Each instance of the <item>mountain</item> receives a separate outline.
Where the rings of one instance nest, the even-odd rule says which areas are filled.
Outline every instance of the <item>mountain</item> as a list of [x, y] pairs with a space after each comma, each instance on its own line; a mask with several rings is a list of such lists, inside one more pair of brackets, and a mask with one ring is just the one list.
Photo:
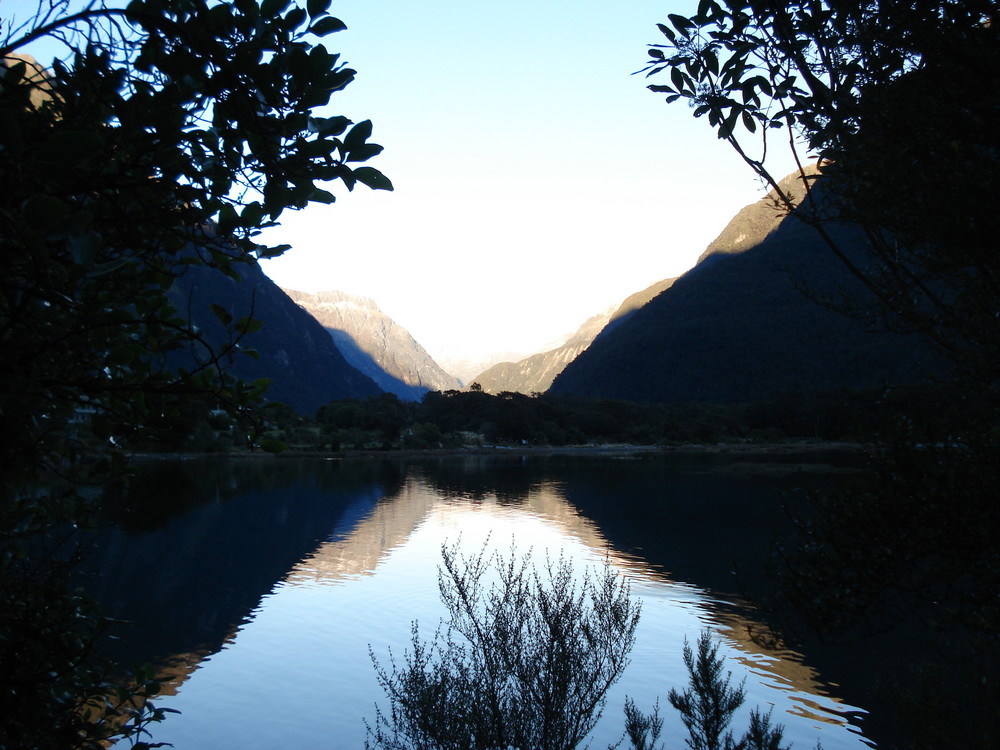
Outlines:
[[671, 287], [676, 280], [676, 277], [659, 281], [640, 291], [629, 296], [620, 304], [611, 317], [606, 326], [597, 333], [598, 336], [605, 331], [613, 329], [628, 319], [636, 312], [657, 296]]
[[381, 311], [373, 300], [336, 291], [328, 291], [312, 294], [291, 290], [283, 290], [289, 297], [323, 326], [347, 361], [355, 368], [369, 377], [384, 390], [395, 394], [402, 399], [416, 401], [430, 390], [447, 390], [460, 388], [458, 380], [444, 371], [409, 333]]
[[675, 279], [668, 279], [656, 283], [644, 290], [632, 295], [619, 305], [590, 318], [560, 346], [544, 352], [531, 355], [516, 362], [504, 362], [496, 364], [478, 375], [474, 380], [485, 392], [495, 394], [505, 391], [527, 394], [546, 391], [557, 375], [586, 348], [604, 329], [618, 325], [654, 297], [669, 287]]
[[[208, 342], [217, 347], [227, 339], [223, 326], [209, 308], [213, 303], [222, 307], [235, 319], [251, 315], [263, 324], [260, 330], [246, 336], [240, 345], [256, 349], [259, 359], [237, 354], [228, 364], [228, 369], [240, 378], [250, 381], [264, 377], [272, 380], [267, 396], [270, 400], [284, 402], [302, 414], [312, 414], [321, 406], [335, 399], [376, 395], [383, 391], [371, 379], [350, 365], [342, 355], [325, 329], [266, 276], [257, 264], [238, 263], [235, 270], [240, 279], [229, 278], [219, 270], [202, 265], [186, 266], [169, 293], [172, 303], [182, 315], [187, 315], [199, 328]], [[190, 359], [202, 356], [198, 351], [172, 357], [175, 364], [190, 367]]]
[[[495, 365], [505, 362], [513, 362], [527, 357], [535, 352], [515, 351], [505, 351], [483, 356], [472, 356], [450, 355], [446, 353], [438, 360], [443, 367], [458, 378], [460, 383], [464, 386], [474, 382], [477, 376]], [[545, 348], [554, 348], [564, 342], [560, 340]]]
[[[763, 399], [782, 392], [861, 388], [916, 382], [941, 365], [937, 357], [916, 337], [873, 330], [862, 315], [848, 316], [821, 301], [845, 302], [860, 312], [874, 303], [865, 288], [829, 250], [814, 229], [776, 209], [772, 195], [740, 211], [690, 270], [665, 291], [618, 325], [607, 329], [554, 380], [550, 393], [653, 402], [688, 402], [731, 403]], [[861, 235], [849, 226], [830, 224], [827, 229], [863, 268], [869, 261]], [[802, 194], [801, 179], [794, 175], [785, 179], [782, 186]], [[814, 170], [809, 176], [817, 195], [822, 197], [822, 185]]]

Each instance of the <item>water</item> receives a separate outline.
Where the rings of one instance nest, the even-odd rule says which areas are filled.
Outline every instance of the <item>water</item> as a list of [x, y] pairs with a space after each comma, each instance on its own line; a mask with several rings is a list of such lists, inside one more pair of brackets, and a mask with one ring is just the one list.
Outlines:
[[735, 724], [740, 727], [751, 707], [771, 708], [795, 747], [833, 750], [870, 747], [858, 726], [864, 709], [847, 704], [804, 656], [787, 650], [763, 651], [748, 635], [764, 626], [739, 595], [733, 560], [748, 561], [739, 580], [754, 587], [769, 534], [780, 522], [780, 496], [806, 481], [806, 476], [666, 458], [623, 460], [576, 458], [445, 459], [426, 462], [283, 460], [159, 463], [147, 469], [132, 498], [111, 512], [117, 526], [103, 540], [95, 563], [102, 572], [91, 584], [111, 611], [136, 623], [122, 630], [114, 647], [121, 658], [154, 663], [168, 684], [160, 704], [182, 711], [157, 728], [152, 739], [185, 750], [216, 748], [361, 748], [377, 703], [386, 706], [368, 651], [387, 664], [391, 651], [398, 660], [409, 643], [412, 620], [428, 638], [445, 613], [436, 588], [441, 545], [456, 543], [472, 553], [486, 545], [532, 553], [535, 560], [564, 554], [578, 570], [607, 563], [628, 579], [643, 611], [630, 665], [611, 693], [590, 747], [602, 748], [620, 739], [626, 694], [648, 711], [659, 696], [669, 746], [682, 746], [685, 731], [666, 698], [669, 689], [687, 684], [681, 653], [686, 637], [692, 644], [706, 627], [719, 638], [735, 684], [745, 679], [748, 699]]

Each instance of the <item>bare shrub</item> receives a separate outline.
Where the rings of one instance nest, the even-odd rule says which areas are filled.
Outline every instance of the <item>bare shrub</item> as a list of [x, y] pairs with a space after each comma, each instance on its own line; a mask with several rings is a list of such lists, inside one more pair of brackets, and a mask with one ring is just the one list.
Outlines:
[[450, 616], [430, 642], [422, 641], [417, 624], [413, 625], [411, 646], [400, 665], [391, 657], [386, 667], [372, 654], [377, 676], [389, 700], [388, 714], [377, 708], [374, 726], [368, 725], [367, 748], [458, 748], [560, 750], [575, 748], [589, 735], [601, 715], [608, 689], [618, 680], [627, 665], [640, 613], [640, 604], [630, 598], [627, 582], [606, 567], [601, 572], [578, 575], [566, 558], [550, 559], [538, 570], [528, 555], [485, 553], [462, 557], [455, 546], [442, 546], [443, 567], [439, 568], [439, 589]]

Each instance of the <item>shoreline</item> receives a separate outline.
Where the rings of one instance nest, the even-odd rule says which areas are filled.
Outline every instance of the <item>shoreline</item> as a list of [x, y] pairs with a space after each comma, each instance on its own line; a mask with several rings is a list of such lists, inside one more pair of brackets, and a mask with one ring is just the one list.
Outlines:
[[730, 455], [736, 457], [767, 456], [785, 456], [803, 453], [843, 452], [862, 454], [865, 446], [857, 442], [810, 440], [799, 440], [770, 443], [696, 443], [662, 446], [615, 444], [555, 446], [503, 446], [499, 445], [453, 448], [413, 449], [398, 448], [382, 450], [378, 449], [360, 449], [325, 451], [288, 449], [275, 454], [263, 451], [215, 453], [203, 452], [136, 452], [127, 454], [130, 460], [190, 460], [210, 458], [243, 460], [248, 459], [281, 460], [285, 459], [318, 458], [333, 460], [383, 458], [417, 458], [491, 456], [553, 456], [557, 455], [594, 456], [683, 455]]

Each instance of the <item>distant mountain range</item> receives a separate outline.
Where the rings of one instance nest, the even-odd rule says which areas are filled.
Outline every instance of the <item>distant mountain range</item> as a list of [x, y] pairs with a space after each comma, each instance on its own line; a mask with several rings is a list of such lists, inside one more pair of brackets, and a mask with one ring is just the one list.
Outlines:
[[670, 287], [675, 279], [668, 279], [656, 283], [644, 290], [632, 295], [619, 305], [590, 318], [559, 347], [524, 358], [516, 362], [504, 362], [494, 365], [473, 379], [485, 392], [495, 394], [506, 391], [527, 394], [546, 391], [551, 385], [556, 376], [571, 362], [580, 355], [603, 330], [619, 325], [654, 297]]
[[[482, 373], [495, 365], [505, 362], [512, 362], [522, 360], [536, 352], [520, 350], [499, 352], [483, 356], [473, 356], [447, 355], [441, 356], [438, 360], [442, 367], [457, 377], [463, 386], [471, 384]], [[542, 349], [557, 348], [570, 337], [566, 335]]]
[[[544, 392], [636, 401], [733, 403], [763, 399], [782, 392], [803, 392], [912, 383], [941, 368], [941, 362], [917, 337], [873, 331], [862, 316], [849, 317], [821, 300], [837, 300], [861, 309], [872, 303], [861, 285], [824, 245], [815, 230], [777, 210], [771, 197], [743, 208], [709, 246], [693, 269], [679, 278], [664, 280], [628, 298], [618, 307], [592, 317], [557, 347], [515, 361], [493, 365], [474, 378], [486, 392]], [[225, 331], [208, 307], [217, 303], [236, 318], [251, 314], [264, 325], [243, 342], [259, 352], [259, 359], [236, 355], [230, 369], [242, 379], [271, 378], [269, 397], [308, 415], [335, 398], [362, 398], [388, 391], [405, 400], [418, 400], [428, 391], [462, 388], [458, 378], [445, 372], [409, 334], [383, 313], [372, 300], [331, 291], [314, 294], [279, 289], [255, 264], [239, 266], [240, 283], [211, 268], [190, 265], [170, 292], [176, 308], [194, 319], [210, 343], [224, 342]], [[826, 227], [863, 267], [864, 243], [851, 227], [832, 225]], [[789, 176], [783, 186], [801, 193], [801, 180]], [[812, 188], [821, 192], [821, 179]]]
[[444, 371], [409, 333], [381, 311], [373, 300], [336, 291], [326, 291], [312, 294], [286, 289], [285, 294], [324, 327], [344, 357], [353, 367], [373, 380], [380, 388], [405, 400], [418, 400], [430, 390], [448, 390], [462, 387], [458, 379]]
[[[311, 414], [331, 400], [345, 398], [363, 398], [381, 393], [382, 389], [370, 378], [351, 366], [338, 349], [330, 335], [313, 317], [294, 302], [265, 275], [258, 265], [240, 263], [235, 267], [240, 280], [231, 279], [216, 269], [200, 265], [187, 266], [170, 291], [171, 301], [178, 311], [196, 324], [208, 342], [218, 348], [226, 339], [225, 329], [209, 308], [212, 303], [219, 305], [236, 319], [250, 315], [263, 323], [260, 330], [246, 336], [241, 345], [257, 350], [258, 358], [237, 354], [227, 364], [232, 374], [249, 381], [264, 377], [272, 380], [267, 396], [271, 400], [285, 402], [303, 414]], [[189, 367], [191, 361], [204, 357], [204, 352], [195, 351], [173, 357], [176, 364]]]
[[[873, 302], [860, 283], [822, 242], [816, 230], [778, 210], [770, 196], [741, 210], [700, 258], [695, 267], [619, 325], [608, 327], [554, 379], [550, 393], [651, 402], [701, 402], [731, 403], [763, 399], [782, 392], [861, 388], [917, 382], [941, 367], [941, 362], [918, 337], [872, 330], [862, 315], [849, 316], [820, 301], [836, 301], [864, 311]], [[860, 235], [850, 227], [830, 224], [827, 228], [862, 267], [869, 262]], [[791, 175], [783, 186], [801, 194], [801, 180]], [[813, 187], [821, 196], [821, 178]]]
[[[459, 380], [443, 371], [409, 333], [380, 310], [373, 300], [334, 291], [311, 294], [278, 288], [263, 272], [257, 264], [238, 264], [236, 268], [239, 280], [232, 279], [216, 269], [198, 264], [185, 267], [170, 293], [174, 306], [200, 328], [207, 342], [217, 349], [226, 342], [226, 331], [209, 307], [212, 303], [220, 306], [235, 319], [250, 315], [263, 324], [260, 330], [246, 336], [240, 346], [257, 351], [258, 358], [237, 354], [224, 363], [234, 375], [248, 381], [263, 377], [272, 380], [267, 396], [271, 400], [285, 402], [301, 413], [310, 414], [334, 399], [364, 398], [388, 391], [405, 400], [419, 400], [429, 390], [460, 389]], [[190, 368], [193, 362], [203, 360], [207, 352], [194, 350], [174, 355], [173, 365]]]

